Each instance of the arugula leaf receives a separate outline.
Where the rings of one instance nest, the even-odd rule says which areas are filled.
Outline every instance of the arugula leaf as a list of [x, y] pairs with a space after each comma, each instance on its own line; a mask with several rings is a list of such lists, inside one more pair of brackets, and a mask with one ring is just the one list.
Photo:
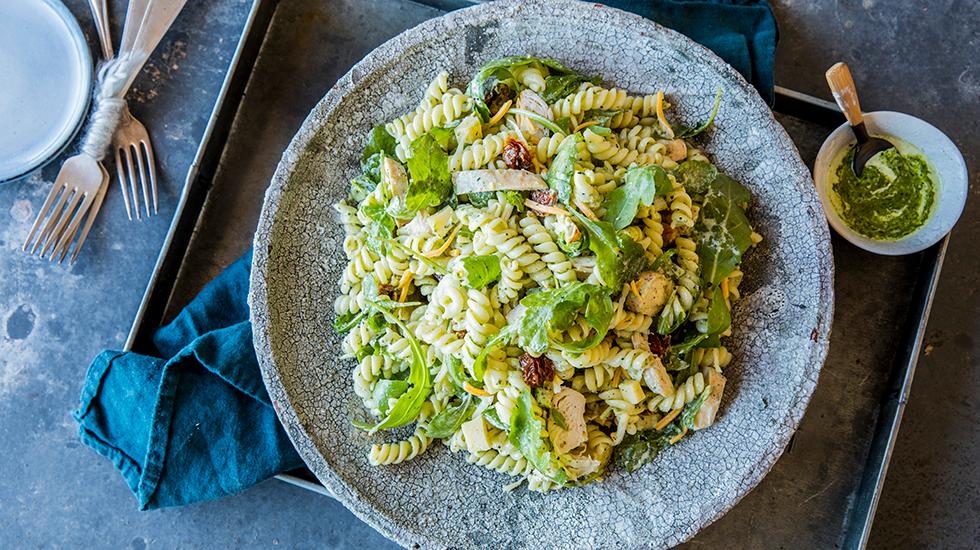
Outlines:
[[695, 127], [688, 127], [681, 124], [677, 124], [673, 126], [674, 132], [676, 138], [692, 138], [706, 131], [712, 124], [718, 112], [723, 91], [720, 87], [717, 89], [715, 102], [711, 113], [707, 121]]
[[[607, 289], [593, 284], [574, 282], [558, 289], [544, 291], [526, 296], [520, 303], [526, 310], [517, 327], [518, 341], [519, 345], [533, 355], [539, 355], [552, 346], [567, 351], [584, 351], [597, 345], [604, 339], [613, 316], [613, 305]], [[586, 322], [594, 331], [589, 337], [575, 342], [560, 342], [551, 335], [558, 334], [572, 326], [579, 313], [583, 314]]]
[[368, 141], [362, 152], [361, 158], [362, 170], [366, 172], [365, 165], [369, 158], [379, 153], [382, 153], [388, 156], [395, 156], [395, 150], [397, 143], [394, 137], [385, 129], [384, 124], [375, 125], [369, 135]]
[[592, 82], [596, 83], [596, 79], [591, 79], [581, 75], [575, 74], [568, 74], [566, 75], [551, 75], [545, 78], [545, 89], [541, 95], [542, 99], [548, 103], [554, 103], [576, 92], [580, 85], [584, 82]]
[[465, 376], [462, 363], [460, 359], [453, 355], [448, 355], [447, 360], [448, 374], [453, 384], [457, 389], [461, 389], [465, 382]]
[[471, 193], [467, 195], [469, 202], [476, 207], [483, 208], [487, 207], [490, 200], [496, 197], [495, 191], [485, 191], [481, 192]]
[[698, 413], [701, 407], [711, 393], [711, 386], [707, 385], [700, 394], [696, 398], [685, 405], [677, 420], [681, 428], [691, 429]]
[[448, 407], [433, 418], [429, 423], [426, 432], [429, 437], [442, 439], [451, 437], [466, 420], [472, 415], [476, 405], [473, 402], [473, 396], [466, 392], [459, 403]]
[[708, 161], [696, 160], [691, 159], [683, 162], [676, 168], [675, 175], [682, 183], [687, 191], [692, 194], [701, 195], [707, 192], [715, 180], [719, 173], [716, 167]]
[[438, 142], [430, 133], [426, 133], [414, 140], [411, 145], [411, 156], [406, 163], [411, 176], [405, 200], [405, 205], [409, 210], [416, 211], [424, 208], [437, 206], [445, 201], [451, 195], [453, 190], [452, 181], [448, 166], [448, 155], [440, 146]]
[[549, 412], [549, 418], [559, 427], [565, 430], [569, 429], [568, 428], [567, 423], [563, 415], [559, 409], [555, 408], [551, 408]]
[[378, 408], [381, 415], [386, 415], [389, 408], [389, 400], [400, 396], [408, 389], [409, 385], [407, 381], [401, 380], [395, 380], [383, 379], [376, 382], [372, 395], [372, 400], [378, 404]]
[[487, 62], [480, 68], [474, 78], [467, 87], [468, 94], [482, 90], [484, 82], [492, 76], [512, 77], [514, 70], [535, 64], [546, 67], [553, 76], [576, 75], [574, 71], [554, 60], [520, 55], [516, 55], [495, 59]]
[[475, 289], [481, 289], [500, 278], [501, 274], [500, 259], [497, 255], [479, 255], [464, 258], [462, 262], [465, 273], [465, 281], [468, 287]]
[[547, 182], [549, 187], [557, 192], [558, 198], [562, 203], [567, 205], [571, 202], [572, 190], [572, 180], [575, 168], [575, 163], [578, 159], [578, 144], [584, 142], [581, 134], [577, 133], [564, 138], [557, 150], [556, 155], [548, 171]]
[[650, 270], [654, 271], [658, 271], [666, 267], [666, 266], [677, 252], [677, 248], [671, 248], [664, 252], [654, 260], [654, 261], [650, 266]]
[[474, 360], [473, 369], [473, 376], [476, 381], [482, 381], [485, 371], [489, 354], [495, 349], [501, 345], [507, 343], [511, 338], [516, 330], [513, 325], [505, 325], [492, 337], [485, 342], [483, 348]]
[[396, 226], [394, 218], [388, 213], [383, 205], [368, 204], [361, 206], [360, 210], [371, 222], [366, 228], [366, 244], [368, 248], [378, 256], [384, 256], [390, 248], [390, 243], [393, 237]]
[[499, 416], [495, 408], [489, 408], [484, 410], [482, 414], [485, 420], [493, 426], [501, 430], [506, 431], [510, 431], [510, 426], [502, 421]]
[[706, 194], [694, 232], [703, 280], [708, 284], [718, 284], [739, 264], [742, 255], [751, 245], [752, 228], [743, 210], [730, 195], [713, 187]]
[[684, 355], [692, 349], [698, 346], [699, 343], [708, 338], [708, 334], [694, 334], [680, 343], [671, 345], [671, 352], [678, 355]]
[[526, 208], [524, 201], [525, 199], [523, 194], [519, 191], [498, 191], [499, 199], [504, 201], [514, 206], [518, 212], [524, 212]]
[[512, 107], [507, 111], [510, 113], [525, 116], [537, 123], [553, 132], [558, 133], [562, 131], [562, 128], [556, 125], [553, 121], [534, 112], [519, 108]]
[[714, 290], [708, 311], [707, 318], [707, 334], [714, 335], [720, 334], [729, 328], [731, 324], [731, 316], [728, 304], [724, 297], [721, 287], [717, 286]]
[[644, 465], [654, 460], [661, 450], [669, 446], [669, 440], [681, 431], [672, 423], [661, 431], [651, 430], [639, 431], [634, 434], [627, 435], [620, 444], [614, 448], [615, 456], [614, 460], [617, 465], [629, 472], [634, 472]]
[[406, 254], [411, 255], [416, 259], [432, 268], [435, 271], [440, 274], [444, 275], [448, 274], [447, 268], [442, 264], [417, 252], [416, 251], [405, 246], [396, 240], [393, 239], [389, 241], [389, 245], [397, 249]]
[[608, 128], [611, 120], [615, 117], [623, 112], [622, 110], [591, 109], [584, 112], [581, 121], [582, 123], [587, 122], [594, 121], [598, 122], [598, 127], [603, 127]]
[[376, 189], [378, 182], [364, 174], [360, 174], [351, 180], [350, 185], [349, 197], [355, 204], [361, 202]]
[[625, 174], [625, 183], [611, 192], [607, 197], [603, 205], [606, 210], [604, 221], [611, 223], [615, 229], [620, 230], [631, 224], [640, 205], [651, 206], [656, 196], [665, 196], [673, 189], [666, 172], [661, 167], [654, 165], [630, 168]]
[[588, 247], [595, 253], [598, 271], [604, 285], [617, 291], [626, 283], [635, 279], [646, 266], [646, 258], [643, 248], [625, 233], [618, 231], [610, 224], [606, 222], [591, 220], [571, 207], [570, 211], [580, 224], [585, 227], [589, 236]]
[[571, 124], [571, 119], [568, 117], [561, 117], [553, 121], [554, 124], [561, 129], [561, 133], [566, 135], [572, 133], [573, 128]]
[[333, 327], [336, 333], [344, 335], [358, 325], [365, 316], [366, 312], [362, 311], [357, 313], [349, 312], [337, 316], [333, 323]]
[[399, 427], [410, 423], [417, 418], [425, 401], [432, 390], [429, 370], [424, 353], [418, 341], [414, 335], [400, 319], [386, 306], [394, 301], [379, 299], [370, 301], [368, 305], [372, 309], [383, 315], [388, 322], [397, 326], [402, 332], [409, 343], [412, 359], [410, 364], [408, 382], [412, 386], [401, 395], [387, 413], [384, 419], [372, 427], [369, 432], [373, 434], [378, 430]]
[[536, 469], [540, 473], [560, 484], [564, 484], [567, 480], [567, 476], [554, 459], [541, 436], [545, 423], [534, 414], [533, 399], [529, 391], [525, 389], [520, 396], [511, 415], [510, 429], [508, 439]]
[[359, 364], [364, 358], [375, 354], [375, 348], [371, 345], [367, 345], [355, 351], [355, 357]]

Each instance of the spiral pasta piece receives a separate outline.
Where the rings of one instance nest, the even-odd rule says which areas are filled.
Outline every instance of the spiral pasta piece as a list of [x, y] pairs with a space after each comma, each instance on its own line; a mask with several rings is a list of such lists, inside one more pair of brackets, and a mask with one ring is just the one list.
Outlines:
[[668, 412], [672, 410], [684, 407], [688, 402], [692, 401], [700, 395], [704, 390], [706, 386], [705, 380], [703, 374], [699, 372], [687, 378], [683, 383], [675, 387], [674, 395], [670, 397], [665, 397], [658, 395], [653, 395], [648, 402], [647, 406], [650, 411]]
[[615, 88], [608, 89], [586, 83], [577, 91], [552, 106], [552, 112], [555, 119], [580, 115], [586, 111], [595, 109], [610, 110], [622, 109], [628, 101], [628, 94], [623, 90]]
[[546, 229], [532, 212], [521, 218], [519, 223], [522, 233], [535, 251], [540, 255], [541, 259], [549, 268], [558, 282], [558, 286], [578, 281], [577, 276], [571, 263], [566, 256], [558, 247]]
[[373, 466], [398, 464], [410, 460], [423, 453], [429, 447], [431, 440], [425, 433], [423, 429], [418, 428], [412, 436], [405, 440], [393, 443], [373, 444], [368, 456], [369, 462]]
[[655, 164], [655, 158], [651, 155], [621, 146], [613, 139], [609, 139], [586, 129], [583, 135], [587, 148], [594, 158], [608, 162], [615, 166], [622, 166]]
[[476, 140], [470, 145], [460, 148], [449, 157], [449, 164], [450, 170], [474, 170], [485, 166], [495, 159], [500, 155], [507, 140], [513, 136], [512, 132], [506, 130], [496, 134], [492, 134]]

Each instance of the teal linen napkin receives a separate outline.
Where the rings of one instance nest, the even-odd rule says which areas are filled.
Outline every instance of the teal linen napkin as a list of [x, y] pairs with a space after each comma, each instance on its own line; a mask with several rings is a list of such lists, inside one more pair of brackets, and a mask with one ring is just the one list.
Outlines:
[[114, 463], [137, 498], [141, 510], [208, 500], [238, 492], [283, 471], [304, 465], [278, 421], [261, 378], [254, 351], [247, 302], [251, 253], [235, 262], [205, 288], [171, 323], [154, 334], [157, 355], [102, 351], [89, 368], [79, 410], [75, 412], [82, 440]]
[[[153, 339], [158, 352], [152, 356], [104, 350], [91, 364], [84, 384], [80, 408], [76, 413], [82, 440], [115, 464], [135, 495], [141, 509], [183, 505], [239, 492], [277, 473], [304, 465], [280, 425], [265, 389], [254, 353], [247, 303], [251, 253], [247, 254], [215, 279], [172, 323], [158, 330]], [[708, 47], [740, 71], [771, 103], [776, 25], [767, 2], [749, 0], [607, 0], [607, 4], [637, 13], [681, 32]]]

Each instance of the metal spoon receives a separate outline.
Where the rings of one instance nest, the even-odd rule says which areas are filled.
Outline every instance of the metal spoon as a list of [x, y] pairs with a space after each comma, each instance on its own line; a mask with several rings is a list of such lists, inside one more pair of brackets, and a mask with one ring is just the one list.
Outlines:
[[855, 154], [853, 158], [852, 167], [854, 174], [860, 177], [866, 164], [878, 153], [896, 147], [892, 143], [884, 139], [869, 136], [867, 129], [864, 124], [855, 85], [848, 67], [844, 62], [838, 62], [826, 71], [826, 78], [833, 95], [838, 105], [843, 112], [855, 135], [857, 141]]

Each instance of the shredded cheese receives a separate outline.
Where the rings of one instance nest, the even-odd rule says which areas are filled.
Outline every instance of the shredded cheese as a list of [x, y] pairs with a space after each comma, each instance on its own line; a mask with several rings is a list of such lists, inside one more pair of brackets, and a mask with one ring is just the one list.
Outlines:
[[575, 127], [572, 133], [576, 133], [585, 128], [599, 124], [599, 121], [595, 120], [584, 122]]
[[555, 215], [570, 216], [569, 212], [560, 208], [544, 205], [526, 198], [523, 204], [527, 207], [538, 212], [550, 215]]
[[463, 388], [466, 392], [476, 396], [483, 397], [490, 397], [489, 393], [481, 389], [471, 386], [468, 382], [464, 382]]
[[657, 118], [662, 127], [667, 135], [668, 139], [672, 139], [674, 137], [674, 133], [664, 115], [663, 104], [664, 95], [662, 90], [657, 92], [656, 105], [656, 110]]
[[399, 283], [401, 290], [399, 297], [398, 302], [404, 302], [407, 298], [410, 284], [413, 279], [414, 275], [412, 271], [407, 270], [403, 275]]
[[570, 237], [568, 241], [569, 244], [578, 241], [581, 237], [582, 235], [580, 231], [576, 225], [573, 233]]
[[507, 102], [503, 104], [498, 112], [488, 121], [488, 125], [492, 126], [496, 124], [506, 115], [513, 103], [512, 99], [507, 101]]
[[685, 426], [682, 432], [676, 435], [669, 440], [669, 443], [672, 445], [676, 443], [687, 434], [688, 430]]
[[723, 296], [726, 301], [729, 299], [730, 292], [729, 287], [729, 281], [727, 276], [721, 281], [721, 288]]
[[630, 287], [631, 290], [638, 300], [642, 300], [635, 280], [629, 283]]
[[613, 379], [612, 377], [610, 384], [614, 387], [618, 387], [621, 376], [622, 370], [620, 367], [617, 367], [614, 372]]
[[589, 218], [594, 221], [599, 221], [598, 217], [594, 213], [588, 206], [579, 201], [575, 201], [576, 206]]
[[660, 431], [673, 421], [676, 417], [680, 415], [682, 408], [676, 408], [671, 411], [660, 420], [654, 427], [658, 431]]
[[463, 224], [460, 224], [455, 227], [446, 240], [443, 245], [438, 248], [439, 249], [432, 250], [422, 254], [425, 257], [430, 258], [437, 257], [443, 254], [445, 251], [451, 244], [460, 230]]

